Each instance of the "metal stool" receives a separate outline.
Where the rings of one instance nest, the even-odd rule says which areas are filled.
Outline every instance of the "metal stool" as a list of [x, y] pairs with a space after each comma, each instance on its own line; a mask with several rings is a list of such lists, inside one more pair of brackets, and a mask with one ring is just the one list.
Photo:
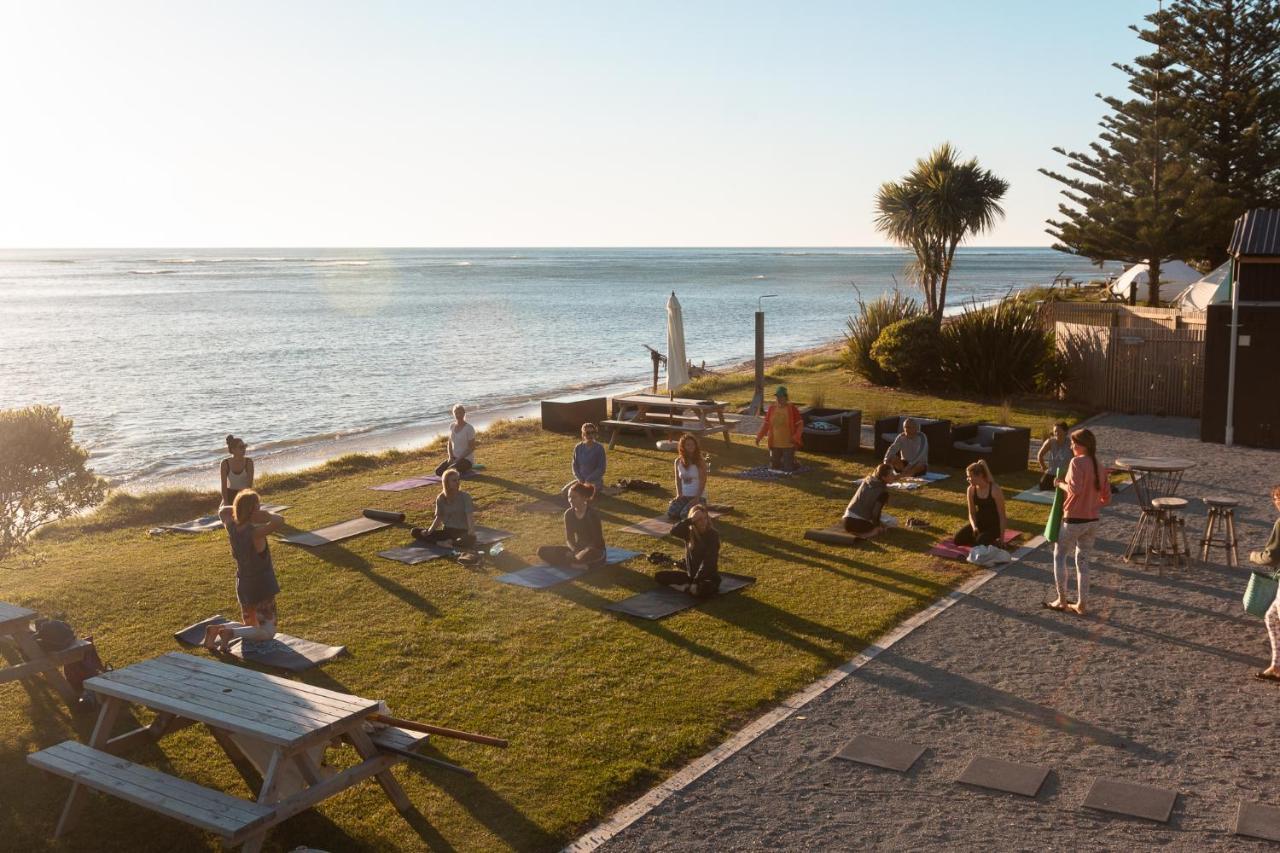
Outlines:
[[1201, 552], [1200, 559], [1205, 562], [1209, 562], [1209, 554], [1212, 547], [1225, 548], [1229, 566], [1238, 567], [1238, 555], [1234, 524], [1234, 510], [1240, 503], [1236, 500], [1219, 496], [1210, 496], [1203, 499], [1208, 509], [1205, 531], [1199, 543]]
[[1152, 507], [1156, 514], [1154, 534], [1151, 545], [1147, 550], [1144, 566], [1148, 565], [1150, 557], [1154, 555], [1158, 560], [1158, 571], [1162, 575], [1163, 566], [1168, 559], [1176, 569], [1189, 564], [1189, 548], [1185, 533], [1185, 520], [1176, 512], [1185, 508], [1188, 503], [1187, 499], [1175, 497], [1160, 497], [1152, 500]]

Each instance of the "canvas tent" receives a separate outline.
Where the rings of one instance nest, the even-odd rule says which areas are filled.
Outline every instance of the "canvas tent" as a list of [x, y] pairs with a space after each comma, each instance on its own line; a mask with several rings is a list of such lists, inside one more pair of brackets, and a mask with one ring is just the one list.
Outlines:
[[1227, 301], [1229, 295], [1224, 283], [1228, 278], [1231, 262], [1227, 261], [1219, 267], [1192, 284], [1180, 293], [1174, 301], [1175, 305], [1183, 310], [1196, 311], [1205, 311], [1211, 303]]
[[[1183, 262], [1173, 260], [1162, 262], [1160, 268], [1160, 300], [1165, 303], [1172, 302], [1190, 284], [1195, 282], [1201, 278], [1201, 273]], [[1131, 284], [1137, 283], [1137, 297], [1139, 302], [1146, 301], [1149, 276], [1148, 262], [1143, 262], [1129, 268], [1119, 276], [1111, 286], [1113, 296], [1126, 301], [1129, 297]]]

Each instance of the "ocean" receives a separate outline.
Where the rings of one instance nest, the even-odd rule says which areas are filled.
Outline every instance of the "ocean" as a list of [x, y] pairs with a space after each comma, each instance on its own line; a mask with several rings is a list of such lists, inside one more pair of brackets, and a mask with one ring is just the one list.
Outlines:
[[[648, 385], [652, 365], [644, 344], [665, 352], [666, 299], [674, 290], [683, 306], [688, 358], [718, 367], [751, 358], [758, 297], [766, 313], [766, 352], [777, 353], [826, 343], [840, 336], [860, 294], [868, 300], [904, 281], [907, 253], [891, 249], [654, 249], [506, 249], [0, 250], [0, 410], [36, 403], [58, 404], [75, 422], [76, 437], [91, 453], [91, 466], [118, 487], [194, 484], [214, 488], [227, 432], [245, 437], [261, 471], [299, 467], [343, 452], [420, 444], [441, 428], [453, 403], [465, 403], [481, 420], [522, 410], [538, 399]], [[949, 303], [996, 298], [1012, 288], [1047, 283], [1062, 271], [1083, 279], [1100, 274], [1088, 261], [1047, 249], [977, 248], [958, 250]]]

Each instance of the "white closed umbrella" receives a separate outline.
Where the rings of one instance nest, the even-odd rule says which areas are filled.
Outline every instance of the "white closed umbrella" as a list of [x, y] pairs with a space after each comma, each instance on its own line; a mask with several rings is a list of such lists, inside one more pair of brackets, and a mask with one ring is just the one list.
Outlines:
[[673, 290], [667, 304], [667, 386], [670, 393], [675, 393], [690, 380], [687, 365], [684, 330], [681, 306]]

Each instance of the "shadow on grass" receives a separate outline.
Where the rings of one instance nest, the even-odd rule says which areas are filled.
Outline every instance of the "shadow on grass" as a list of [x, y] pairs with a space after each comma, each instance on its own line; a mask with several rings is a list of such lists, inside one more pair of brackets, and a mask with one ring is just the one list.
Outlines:
[[[404, 586], [394, 579], [376, 571], [370, 562], [339, 543], [332, 543], [310, 548], [285, 544], [285, 547], [298, 548], [319, 561], [327, 563], [334, 567], [358, 572], [387, 592], [399, 598], [410, 606], [430, 616], [440, 616], [441, 612], [430, 602], [415, 591]], [[408, 526], [404, 524], [382, 529], [401, 529], [408, 530]], [[284, 596], [289, 593], [285, 589]]]

